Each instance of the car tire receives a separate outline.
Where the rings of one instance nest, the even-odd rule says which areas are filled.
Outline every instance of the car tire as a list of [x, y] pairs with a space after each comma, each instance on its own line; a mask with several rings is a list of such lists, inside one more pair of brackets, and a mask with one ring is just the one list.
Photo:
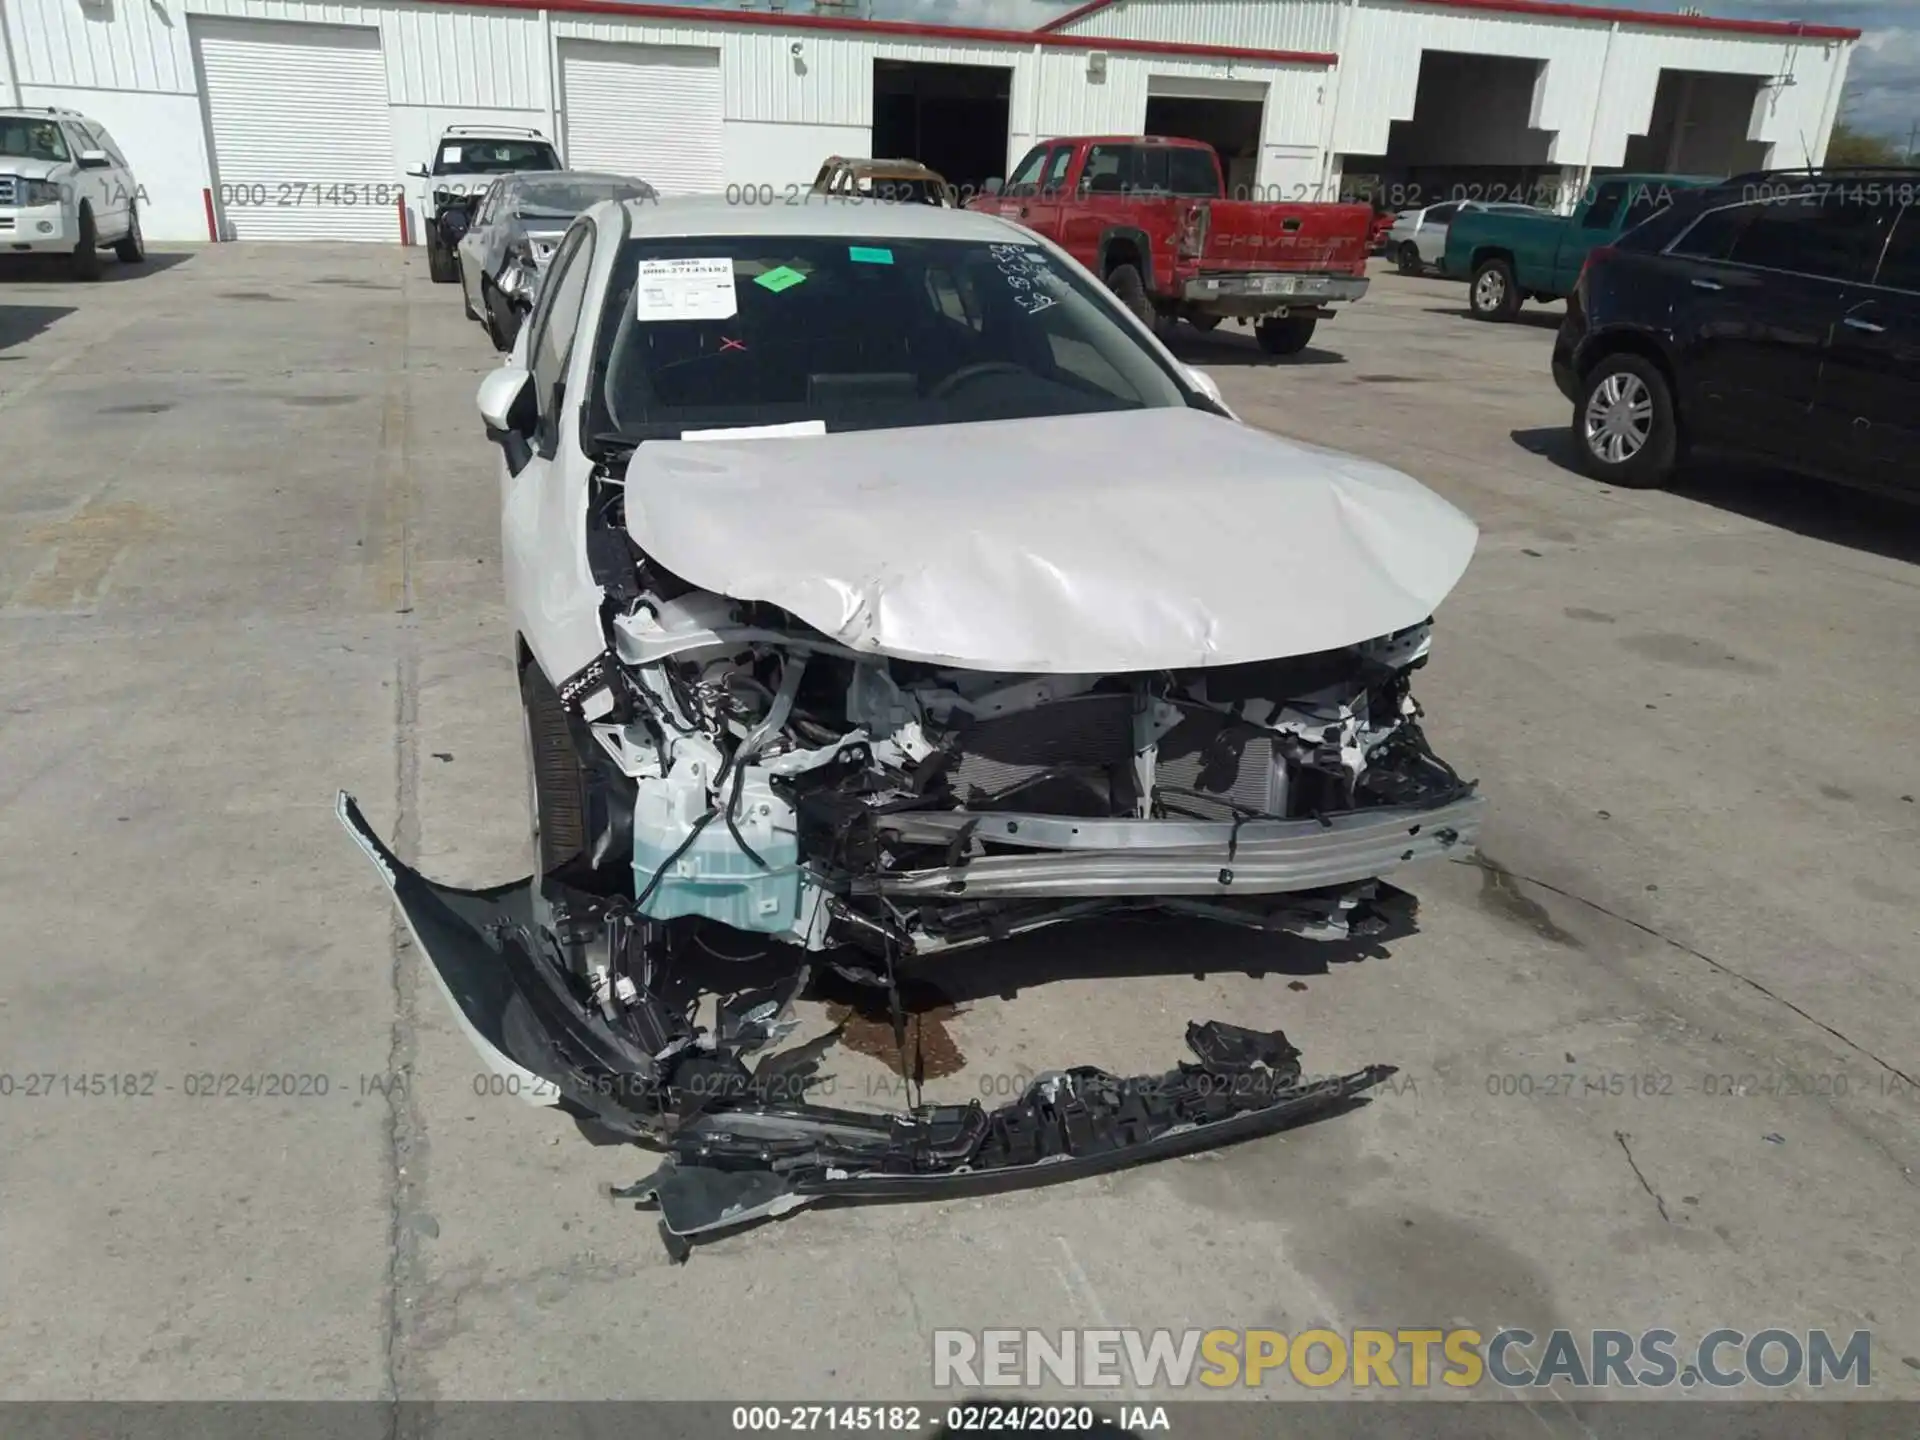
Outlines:
[[1290, 356], [1302, 352], [1310, 342], [1317, 326], [1317, 316], [1289, 316], [1282, 318], [1271, 318], [1260, 322], [1254, 331], [1257, 342], [1264, 353], [1277, 356]]
[[82, 203], [78, 216], [79, 238], [71, 257], [71, 270], [74, 279], [82, 281], [93, 281], [100, 278], [102, 267], [96, 223], [91, 207]]
[[146, 254], [137, 206], [129, 203], [129, 232], [113, 247], [120, 262], [127, 264], [138, 264], [144, 261]]
[[1190, 325], [1204, 334], [1215, 330], [1221, 322], [1222, 317], [1217, 314], [1205, 313], [1190, 313], [1185, 317]]
[[1139, 270], [1135, 266], [1123, 264], [1115, 267], [1107, 274], [1105, 283], [1122, 304], [1152, 330], [1158, 331], [1158, 320], [1156, 311]]
[[1604, 357], [1582, 378], [1572, 420], [1572, 435], [1582, 470], [1594, 479], [1626, 488], [1651, 488], [1663, 484], [1671, 474], [1682, 448], [1678, 419], [1669, 382], [1657, 366], [1642, 356], [1625, 352]]
[[1411, 241], [1401, 243], [1396, 253], [1396, 263], [1400, 274], [1418, 277], [1422, 272], [1423, 266], [1417, 246]]
[[430, 279], [435, 283], [451, 283], [458, 279], [456, 262], [451, 253], [429, 237], [427, 244]]
[[1516, 285], [1511, 265], [1504, 258], [1492, 258], [1483, 261], [1474, 268], [1469, 285], [1469, 306], [1474, 317], [1485, 321], [1504, 322], [1512, 320], [1521, 307], [1522, 295]]
[[530, 821], [535, 859], [541, 877], [584, 868], [588, 860], [586, 778], [563, 701], [536, 663], [529, 659], [522, 671], [523, 729], [528, 771]]

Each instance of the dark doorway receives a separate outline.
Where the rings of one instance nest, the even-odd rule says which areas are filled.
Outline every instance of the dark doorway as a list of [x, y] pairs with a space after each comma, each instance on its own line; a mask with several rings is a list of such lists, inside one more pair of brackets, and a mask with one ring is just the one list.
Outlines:
[[875, 60], [872, 153], [876, 158], [913, 159], [929, 166], [967, 193], [977, 192], [989, 177], [1004, 175], [1007, 163], [1011, 68]]
[[1149, 95], [1146, 111], [1146, 134], [1197, 140], [1214, 147], [1218, 157], [1229, 197], [1250, 198], [1257, 174], [1263, 106], [1259, 101]]
[[1536, 92], [1544, 80], [1544, 60], [1426, 50], [1422, 56], [1413, 118], [1391, 122], [1387, 154], [1374, 156], [1348, 155], [1342, 160], [1346, 191], [1378, 198], [1390, 209], [1410, 209], [1457, 199], [1553, 204], [1561, 171], [1548, 160], [1554, 132], [1531, 128]]
[[1766, 167], [1770, 146], [1747, 139], [1764, 78], [1750, 75], [1702, 73], [1662, 69], [1646, 134], [1629, 137], [1622, 168], [1635, 173], [1730, 175]]

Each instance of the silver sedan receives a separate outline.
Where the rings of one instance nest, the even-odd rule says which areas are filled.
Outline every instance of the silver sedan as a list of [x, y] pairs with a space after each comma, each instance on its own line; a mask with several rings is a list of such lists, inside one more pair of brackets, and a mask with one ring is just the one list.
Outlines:
[[1444, 254], [1451, 220], [1462, 211], [1481, 210], [1498, 212], [1527, 211], [1540, 208], [1519, 203], [1461, 200], [1399, 212], [1387, 234], [1385, 253], [1403, 274], [1420, 274], [1426, 267], [1438, 267]]
[[455, 247], [465, 313], [483, 325], [498, 350], [510, 351], [524, 317], [530, 313], [552, 256], [576, 215], [604, 200], [654, 199], [653, 187], [635, 177], [585, 172], [548, 171], [507, 174], [494, 179], [476, 208], [472, 224]]

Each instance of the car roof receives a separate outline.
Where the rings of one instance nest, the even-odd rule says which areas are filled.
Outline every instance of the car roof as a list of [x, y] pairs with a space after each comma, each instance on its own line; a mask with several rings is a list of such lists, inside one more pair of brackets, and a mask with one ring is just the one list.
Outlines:
[[615, 204], [624, 208], [633, 238], [675, 238], [772, 235], [969, 240], [985, 243], [1036, 243], [1033, 233], [993, 215], [942, 206], [883, 205], [811, 195], [793, 204], [768, 207], [730, 203], [719, 195], [600, 203], [610, 221]]
[[938, 173], [923, 163], [908, 159], [900, 159], [835, 156], [828, 163], [844, 166], [859, 176], [869, 178], [940, 178]]
[[494, 178], [518, 184], [582, 181], [615, 183], [642, 186], [652, 189], [648, 182], [636, 176], [607, 172], [572, 170], [532, 169], [504, 172]]

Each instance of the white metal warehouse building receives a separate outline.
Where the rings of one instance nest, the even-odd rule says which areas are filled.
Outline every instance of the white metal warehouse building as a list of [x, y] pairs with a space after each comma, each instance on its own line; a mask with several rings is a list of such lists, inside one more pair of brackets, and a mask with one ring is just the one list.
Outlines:
[[[418, 181], [401, 204], [386, 200], [447, 124], [514, 123], [557, 138], [570, 165], [636, 173], [667, 193], [753, 187], [747, 198], [807, 184], [827, 154], [915, 154], [962, 183], [1001, 173], [1037, 139], [1070, 134], [1188, 133], [1221, 149], [1232, 183], [1269, 198], [1331, 197], [1360, 177], [1391, 202], [1546, 185], [1573, 193], [1597, 170], [1715, 173], [1820, 162], [1857, 31], [1571, 6], [1532, 0], [1095, 0], [1033, 32], [948, 28], [827, 15], [550, 0], [0, 0], [0, 104], [72, 107], [103, 123], [126, 152], [140, 185], [144, 229], [151, 240], [420, 237]], [[268, 204], [227, 205], [241, 191]]]

